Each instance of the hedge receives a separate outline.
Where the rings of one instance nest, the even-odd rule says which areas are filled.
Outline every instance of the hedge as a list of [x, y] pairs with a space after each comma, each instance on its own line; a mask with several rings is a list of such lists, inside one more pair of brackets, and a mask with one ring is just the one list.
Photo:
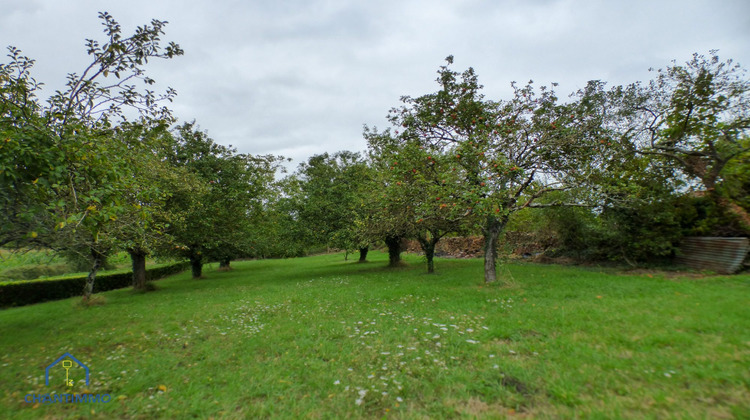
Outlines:
[[[27, 305], [46, 301], [62, 299], [82, 295], [87, 275], [73, 277], [23, 281], [0, 282], [0, 308]], [[94, 293], [116, 289], [130, 287], [133, 281], [132, 272], [122, 272], [120, 273], [102, 274], [97, 276], [94, 286]], [[147, 280], [156, 280], [185, 270], [190, 266], [187, 261], [173, 264], [147, 269]]]

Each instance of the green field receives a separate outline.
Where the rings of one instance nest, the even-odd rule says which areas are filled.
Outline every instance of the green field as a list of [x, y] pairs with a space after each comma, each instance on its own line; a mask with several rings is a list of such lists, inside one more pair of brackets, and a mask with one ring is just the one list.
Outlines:
[[[0, 249], [0, 281], [30, 280], [40, 278], [52, 278], [86, 276], [88, 271], [76, 271], [64, 258], [49, 250], [28, 250], [14, 251], [6, 249]], [[125, 272], [131, 271], [132, 264], [129, 254], [125, 252], [120, 252], [110, 256], [107, 260], [107, 266], [99, 270], [98, 274]], [[147, 261], [147, 267], [153, 267], [161, 264], [174, 262], [170, 260], [157, 260], [150, 257]]]
[[[517, 264], [505, 266], [499, 272], [509, 285], [483, 286], [482, 260], [437, 260], [437, 275], [425, 275], [421, 257], [408, 255], [406, 268], [385, 269], [387, 255], [373, 252], [367, 265], [343, 261], [343, 254], [294, 259], [239, 262], [227, 273], [208, 266], [204, 279], [192, 280], [188, 272], [156, 282], [158, 291], [138, 295], [126, 289], [104, 293], [105, 304], [84, 308], [77, 298], [0, 311], [0, 409], [3, 418], [504, 418], [750, 418], [750, 276], [663, 275], [656, 272], [620, 273], [606, 269]], [[29, 394], [54, 393], [110, 394], [111, 403], [26, 403]], [[62, 365], [51, 368], [51, 386], [45, 386], [45, 368], [67, 351], [90, 368], [90, 385], [86, 387], [82, 367], [69, 369], [75, 386], [66, 389]]]

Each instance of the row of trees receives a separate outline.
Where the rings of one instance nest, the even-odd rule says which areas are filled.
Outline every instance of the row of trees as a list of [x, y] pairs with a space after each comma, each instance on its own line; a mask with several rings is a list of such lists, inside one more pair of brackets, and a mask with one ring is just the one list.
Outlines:
[[0, 65], [0, 185], [0, 246], [47, 248], [88, 260], [91, 267], [83, 297], [90, 297], [97, 272], [112, 252], [126, 250], [133, 260], [134, 287], [145, 289], [145, 262], [148, 254], [190, 259], [194, 276], [200, 277], [203, 262], [217, 259], [225, 267], [233, 257], [253, 254], [257, 243], [265, 242], [262, 213], [282, 158], [274, 156], [251, 156], [215, 143], [192, 122], [169, 129], [176, 122], [166, 104], [176, 95], [171, 89], [160, 95], [148, 88], [155, 83], [143, 70], [149, 59], [169, 59], [184, 53], [177, 43], [161, 44], [165, 22], [155, 20], [137, 29], [133, 35], [124, 38], [119, 24], [107, 13], [100, 14], [108, 40], [103, 43], [88, 39], [86, 45], [93, 62], [80, 74], [69, 74], [66, 87], [43, 102], [38, 96], [42, 86], [30, 75], [34, 62], [10, 46], [9, 63]]
[[[438, 72], [439, 91], [415, 98], [403, 96], [401, 105], [388, 113], [392, 127], [382, 131], [365, 126], [364, 135], [369, 145], [366, 159], [349, 153], [313, 157], [293, 176], [300, 227], [312, 226], [304, 240], [340, 248], [360, 248], [380, 240], [388, 246], [392, 266], [398, 263], [402, 238], [415, 238], [424, 250], [429, 273], [434, 271], [433, 257], [436, 243], [447, 234], [481, 234], [485, 240], [485, 281], [496, 281], [498, 241], [509, 222], [521, 212], [520, 220], [534, 219], [537, 227], [555, 230], [565, 248], [578, 252], [585, 248], [596, 257], [642, 260], [672, 253], [681, 236], [687, 232], [747, 235], [750, 230], [748, 211], [750, 160], [750, 87], [744, 70], [730, 61], [722, 62], [713, 51], [709, 57], [695, 55], [690, 62], [658, 71], [656, 79], [645, 85], [638, 83], [610, 88], [600, 81], [594, 81], [562, 102], [552, 87], [514, 86], [513, 98], [499, 101], [485, 99], [474, 70], [452, 71], [452, 56]], [[552, 210], [543, 214], [529, 212], [534, 208]]]
[[[366, 155], [347, 151], [313, 156], [292, 175], [276, 180], [283, 157], [246, 155], [216, 143], [193, 122], [178, 125], [166, 104], [176, 95], [171, 89], [160, 95], [148, 89], [154, 82], [143, 71], [148, 59], [169, 59], [184, 53], [176, 43], [161, 44], [165, 22], [155, 20], [125, 38], [113, 17], [102, 13], [107, 42], [86, 41], [93, 62], [80, 74], [69, 74], [67, 86], [44, 102], [37, 97], [42, 86], [30, 75], [34, 62], [12, 47], [9, 64], [0, 64], [0, 246], [43, 247], [86, 258], [92, 264], [84, 296], [91, 294], [97, 272], [109, 253], [124, 249], [132, 256], [135, 288], [145, 288], [145, 259], [149, 254], [190, 259], [194, 277], [200, 277], [204, 261], [219, 261], [222, 268], [238, 257], [297, 256], [321, 247], [357, 251], [364, 262], [371, 244], [386, 243], [392, 265], [399, 265], [402, 239], [415, 238], [423, 248], [430, 273], [436, 244], [446, 235], [481, 234], [485, 239], [485, 281], [495, 281], [499, 239], [506, 227], [524, 223], [555, 230], [569, 249], [583, 249], [582, 242], [607, 250], [605, 257], [639, 258], [670, 253], [683, 231], [680, 216], [705, 233], [722, 224], [746, 235], [750, 227], [748, 192], [750, 184], [749, 85], [744, 70], [730, 62], [721, 62], [714, 53], [660, 71], [651, 83], [609, 88], [595, 80], [563, 102], [551, 87], [513, 86], [514, 95], [506, 100], [486, 99], [474, 70], [453, 71], [451, 56], [438, 71], [438, 91], [418, 97], [406, 97], [388, 114], [392, 127], [382, 130], [365, 126]], [[683, 198], [688, 191], [701, 191], [706, 214], [678, 215], [674, 209], [697, 209]], [[589, 230], [599, 232], [596, 242], [580, 234]], [[532, 208], [549, 211], [541, 217]]]

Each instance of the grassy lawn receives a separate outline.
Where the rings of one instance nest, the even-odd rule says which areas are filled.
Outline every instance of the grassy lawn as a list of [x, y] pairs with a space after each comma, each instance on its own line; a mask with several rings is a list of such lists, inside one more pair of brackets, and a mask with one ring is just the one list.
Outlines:
[[[3, 418], [433, 418], [750, 418], [750, 276], [680, 276], [646, 273], [625, 275], [591, 268], [514, 264], [500, 270], [510, 286], [483, 286], [481, 260], [437, 260], [438, 275], [426, 275], [420, 256], [407, 256], [408, 267], [385, 270], [386, 254], [371, 252], [368, 265], [344, 261], [341, 254], [297, 259], [242, 262], [226, 273], [207, 267], [204, 279], [191, 280], [188, 272], [156, 282], [159, 290], [142, 295], [124, 289], [105, 293], [105, 305], [83, 308], [75, 304], [78, 298], [0, 311], [0, 410]], [[26, 404], [26, 394], [70, 393], [111, 394], [112, 402], [104, 404]], [[76, 385], [65, 389], [65, 371], [59, 364], [51, 370], [51, 386], [45, 386], [45, 368], [66, 351], [90, 367], [90, 386], [85, 385], [81, 367], [69, 369]]]

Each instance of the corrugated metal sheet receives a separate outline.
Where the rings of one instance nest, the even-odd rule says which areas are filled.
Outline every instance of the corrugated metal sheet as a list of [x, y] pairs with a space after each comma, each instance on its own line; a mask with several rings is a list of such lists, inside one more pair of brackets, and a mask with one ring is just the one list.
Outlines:
[[724, 274], [730, 274], [735, 272], [742, 268], [743, 262], [747, 256], [750, 245], [748, 238], [700, 237], [683, 238], [680, 248], [680, 254], [677, 258], [677, 262], [692, 268], [710, 270]]

